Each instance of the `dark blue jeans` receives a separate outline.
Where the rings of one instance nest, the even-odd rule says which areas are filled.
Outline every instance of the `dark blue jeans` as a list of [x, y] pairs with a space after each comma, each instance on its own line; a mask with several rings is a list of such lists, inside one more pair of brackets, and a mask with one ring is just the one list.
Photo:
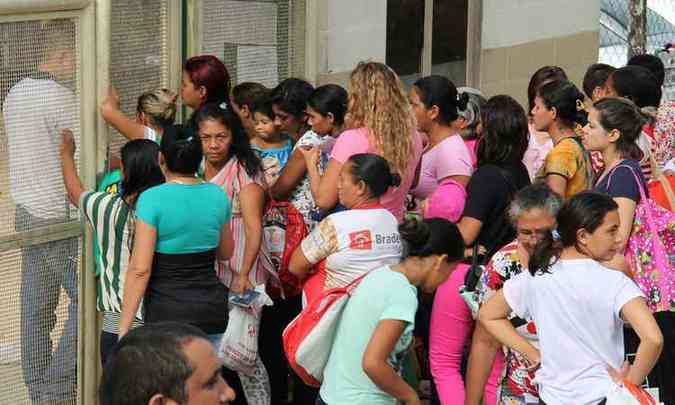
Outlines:
[[[73, 400], [76, 396], [77, 333], [78, 319], [77, 265], [78, 257], [78, 238], [70, 238], [29, 246], [22, 249], [21, 308], [21, 358], [24, 380], [33, 403]], [[21, 206], [17, 206], [15, 228], [19, 232], [53, 224], [62, 221], [39, 218], [32, 215]], [[50, 335], [56, 325], [57, 317], [56, 312], [62, 287], [69, 298], [68, 316], [61, 336], [55, 351]]]

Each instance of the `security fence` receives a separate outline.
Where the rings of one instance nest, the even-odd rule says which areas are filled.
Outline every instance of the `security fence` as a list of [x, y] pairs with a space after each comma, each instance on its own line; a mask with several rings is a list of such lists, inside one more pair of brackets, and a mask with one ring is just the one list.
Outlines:
[[[646, 31], [646, 49], [648, 53], [657, 55], [662, 58], [667, 70], [664, 95], [666, 99], [675, 99], [675, 51], [666, 51], [667, 44], [675, 42], [675, 2], [671, 0], [647, 0]], [[628, 59], [628, 39], [630, 23], [629, 0], [601, 0], [600, 21], [600, 38], [599, 61], [616, 67], [625, 65]]]
[[77, 141], [76, 159], [85, 188], [92, 189], [107, 167], [105, 162], [118, 155], [125, 138], [108, 127], [98, 114], [97, 107], [105, 98], [111, 85], [119, 92], [122, 111], [133, 119], [138, 95], [162, 86], [179, 92], [182, 60], [192, 55], [206, 53], [220, 57], [230, 69], [234, 84], [244, 81], [257, 81], [272, 86], [283, 78], [304, 75], [305, 0], [254, 1], [196, 0], [7, 0], [0, 4], [0, 223], [0, 355], [0, 404], [25, 404], [58, 401], [90, 405], [96, 403], [96, 388], [100, 369], [98, 353], [98, 323], [95, 305], [96, 294], [90, 231], [80, 223], [77, 208], [68, 202], [62, 179], [59, 153], [62, 128], [72, 129]]

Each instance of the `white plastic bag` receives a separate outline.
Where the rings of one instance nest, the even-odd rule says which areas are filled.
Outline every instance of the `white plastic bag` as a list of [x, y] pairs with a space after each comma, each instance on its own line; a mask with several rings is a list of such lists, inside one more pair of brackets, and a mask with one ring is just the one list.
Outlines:
[[645, 390], [626, 381], [621, 384], [613, 383], [608, 392], [606, 398], [606, 405], [656, 405], [657, 401]]
[[258, 334], [262, 310], [263, 306], [272, 305], [272, 301], [269, 296], [265, 293], [265, 285], [260, 285], [254, 290], [260, 294], [253, 300], [248, 308], [238, 305], [229, 304], [229, 319], [227, 328], [221, 340], [219, 350], [219, 355], [228, 369], [246, 374], [250, 374], [255, 370], [256, 360], [258, 353]]

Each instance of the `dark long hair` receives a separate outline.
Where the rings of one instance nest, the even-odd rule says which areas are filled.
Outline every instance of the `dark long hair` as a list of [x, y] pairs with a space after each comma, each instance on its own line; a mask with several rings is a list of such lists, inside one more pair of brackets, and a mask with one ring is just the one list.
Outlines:
[[538, 243], [533, 254], [530, 258], [528, 267], [531, 274], [535, 275], [538, 271], [548, 271], [553, 264], [558, 260], [563, 249], [577, 245], [577, 232], [582, 229], [592, 234], [604, 221], [607, 213], [619, 209], [616, 203], [609, 195], [588, 191], [576, 195], [563, 204], [557, 215], [557, 232], [559, 236], [559, 240], [554, 240], [550, 234]]
[[581, 107], [585, 97], [571, 81], [554, 81], [542, 85], [537, 92], [537, 96], [541, 98], [547, 109], [556, 109], [556, 116], [561, 123], [567, 128], [574, 129], [577, 124], [585, 126], [587, 122], [587, 112]]
[[482, 134], [478, 142], [477, 154], [478, 166], [493, 164], [499, 166], [521, 162], [528, 145], [528, 122], [525, 112], [520, 104], [510, 96], [504, 95], [498, 95], [489, 99], [481, 111], [481, 120], [483, 127]]
[[426, 257], [434, 255], [447, 255], [447, 262], [454, 262], [460, 260], [464, 257], [464, 243], [460, 232], [455, 224], [443, 218], [429, 218], [431, 219], [418, 220], [414, 219], [405, 221], [399, 225], [399, 232], [404, 244], [404, 250], [403, 257]]
[[[138, 196], [147, 189], [163, 183], [165, 179], [158, 162], [158, 153], [160, 148], [155, 142], [144, 139], [128, 141], [121, 149], [121, 158], [124, 169], [124, 177], [122, 181], [122, 192], [121, 197], [127, 202], [129, 197]], [[135, 208], [136, 198], [130, 205]]]
[[357, 180], [363, 180], [374, 198], [378, 198], [384, 194], [391, 187], [396, 187], [400, 185], [401, 181], [401, 177], [397, 174], [391, 172], [388, 162], [382, 157], [378, 155], [370, 153], [359, 153], [351, 156], [348, 160], [351, 164], [351, 174]]
[[184, 175], [194, 175], [198, 169], [203, 157], [201, 143], [199, 138], [194, 131], [190, 128], [179, 125], [170, 125], [164, 127], [160, 148], [168, 169], [172, 172]]
[[557, 66], [544, 66], [537, 70], [532, 76], [528, 85], [527, 93], [528, 97], [528, 107], [529, 105], [528, 113], [531, 112], [534, 107], [534, 100], [540, 87], [545, 84], [554, 81], [569, 80], [564, 70]]
[[647, 107], [658, 107], [662, 96], [662, 92], [661, 88], [658, 84], [658, 79], [646, 67], [635, 65], [630, 65], [618, 69], [611, 74], [610, 79], [613, 88], [618, 96], [630, 99], [640, 108]]
[[226, 104], [218, 104], [210, 103], [202, 106], [195, 114], [195, 123], [197, 130], [203, 121], [210, 120], [217, 121], [229, 129], [232, 135], [232, 143], [230, 147], [228, 159], [234, 155], [242, 165], [249, 176], [254, 177], [260, 173], [262, 169], [260, 160], [256, 153], [251, 149], [249, 139], [245, 131], [238, 115]]
[[330, 113], [333, 115], [336, 126], [342, 126], [344, 123], [344, 118], [347, 111], [348, 103], [348, 92], [342, 87], [335, 84], [328, 84], [319, 87], [314, 90], [307, 101], [308, 106], [325, 117]]
[[642, 160], [643, 154], [636, 142], [642, 131], [642, 127], [646, 120], [639, 108], [630, 100], [621, 98], [605, 98], [596, 102], [593, 106], [599, 113], [600, 117], [599, 121], [601, 126], [608, 132], [615, 129], [619, 131], [620, 135], [615, 145], [617, 150], [622, 157], [635, 160]]
[[457, 88], [450, 80], [443, 76], [437, 75], [430, 75], [417, 80], [414, 84], [414, 86], [422, 102], [428, 110], [435, 105], [439, 108], [439, 117], [438, 121], [443, 124], [447, 125], [454, 121], [459, 117], [458, 110], [462, 111], [466, 110], [469, 97], [466, 93], [459, 94]]
[[270, 93], [270, 97], [273, 103], [277, 105], [281, 110], [298, 118], [302, 118], [305, 113], [308, 99], [314, 90], [313, 86], [305, 80], [294, 78], [288, 78], [279, 83]]

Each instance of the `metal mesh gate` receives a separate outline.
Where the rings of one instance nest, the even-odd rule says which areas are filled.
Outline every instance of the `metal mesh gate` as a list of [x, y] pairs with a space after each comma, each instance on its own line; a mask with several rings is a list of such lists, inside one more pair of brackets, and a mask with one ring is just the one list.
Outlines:
[[[178, 83], [169, 83], [168, 52], [169, 2], [165, 0], [116, 0], [111, 2], [111, 19], [110, 82], [119, 92], [121, 109], [131, 118], [135, 116], [137, 99], [142, 93], [161, 87], [166, 87], [176, 91]], [[110, 141], [110, 154], [119, 156], [119, 150], [127, 140], [115, 131]]]
[[259, 82], [269, 87], [275, 86], [279, 81], [292, 76], [301, 78], [304, 74], [304, 42], [305, 0], [256, 1], [252, 0], [237, 1], [225, 0], [203, 0], [200, 7], [201, 53], [215, 55], [223, 60], [232, 78], [233, 84], [249, 81]]
[[59, 149], [61, 128], [70, 128], [79, 140], [80, 126], [80, 90], [77, 84], [80, 69], [78, 52], [79, 34], [77, 17], [37, 21], [3, 20], [0, 16], [0, 101], [2, 108], [0, 127], [0, 317], [3, 321], [0, 325], [0, 404], [23, 404], [32, 401], [74, 401], [77, 393], [76, 365], [77, 359], [78, 275], [80, 244], [77, 210], [67, 202], [61, 177]]
[[[615, 66], [622, 66], [627, 63], [628, 45], [627, 41], [630, 23], [629, 8], [629, 0], [601, 0], [600, 23], [600, 40], [599, 61]], [[647, 0], [647, 52], [653, 54], [659, 50], [663, 49], [666, 43], [675, 41], [675, 3], [671, 0]]]

